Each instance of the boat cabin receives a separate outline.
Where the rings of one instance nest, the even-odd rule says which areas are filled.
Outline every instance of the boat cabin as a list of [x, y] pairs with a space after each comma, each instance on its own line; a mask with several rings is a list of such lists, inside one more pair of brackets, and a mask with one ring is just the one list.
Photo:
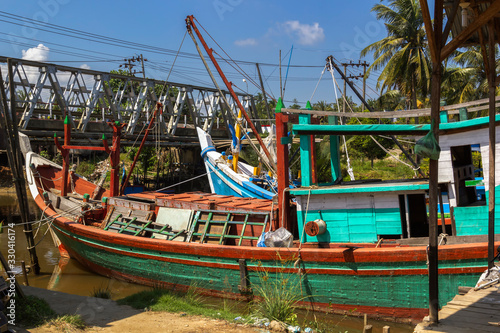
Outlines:
[[[310, 122], [311, 114], [299, 114], [299, 124], [292, 124], [292, 133], [300, 137], [302, 187], [288, 190], [294, 196], [297, 204], [297, 227], [300, 240], [305, 243], [370, 243], [390, 239], [402, 240], [408, 238], [427, 237], [429, 228], [427, 199], [429, 187], [427, 179], [418, 179], [395, 181], [368, 180], [350, 181], [341, 181], [339, 154], [339, 135], [408, 135], [419, 137], [429, 133], [431, 125], [389, 124], [349, 125], [339, 125], [331, 118], [328, 125], [315, 125]], [[488, 192], [488, 182], [481, 180], [482, 171], [488, 175], [488, 117], [451, 122], [447, 122], [448, 117], [443, 115], [440, 126], [440, 135], [439, 182], [441, 190], [442, 209], [445, 216], [439, 221], [441, 232], [456, 236], [487, 235], [488, 211], [482, 184]], [[314, 181], [314, 151], [311, 138], [317, 135], [330, 136], [332, 184], [319, 184]], [[496, 227], [500, 227], [500, 221]]]

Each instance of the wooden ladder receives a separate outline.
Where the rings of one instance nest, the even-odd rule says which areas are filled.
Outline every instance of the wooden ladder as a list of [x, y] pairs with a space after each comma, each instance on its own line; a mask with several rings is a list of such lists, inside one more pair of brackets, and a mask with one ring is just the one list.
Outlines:
[[[269, 213], [249, 212], [239, 212], [203, 211], [197, 211], [194, 217], [188, 241], [191, 241], [195, 238], [200, 238], [200, 243], [211, 242], [214, 243], [216, 240], [221, 246], [228, 239], [237, 239], [237, 246], [241, 246], [243, 240], [258, 240], [259, 237], [255, 236], [245, 236], [245, 232], [248, 226], [261, 226], [263, 231], [264, 231], [269, 221]], [[241, 231], [239, 235], [232, 235], [228, 234], [231, 226], [237, 226], [238, 225], [242, 225]], [[235, 221], [234, 217], [243, 217], [243, 221]], [[253, 218], [259, 218], [264, 221], [254, 221]], [[210, 242], [209, 237], [213, 239]]]

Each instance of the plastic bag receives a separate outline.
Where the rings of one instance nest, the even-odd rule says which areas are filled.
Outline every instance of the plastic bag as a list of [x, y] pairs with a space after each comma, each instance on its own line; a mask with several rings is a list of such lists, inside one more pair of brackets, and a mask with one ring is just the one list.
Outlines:
[[266, 247], [265, 242], [264, 243], [266, 232], [263, 232], [259, 237], [257, 244], [257, 247]]
[[436, 139], [433, 133], [434, 121], [432, 121], [431, 125], [431, 129], [428, 134], [427, 134], [416, 142], [415, 149], [415, 153], [423, 157], [427, 157], [433, 160], [438, 160], [440, 155], [441, 148], [440, 148]]
[[266, 233], [264, 238], [264, 242], [267, 248], [268, 247], [291, 247], [293, 244], [293, 236], [289, 231], [282, 227], [275, 231], [271, 231]]

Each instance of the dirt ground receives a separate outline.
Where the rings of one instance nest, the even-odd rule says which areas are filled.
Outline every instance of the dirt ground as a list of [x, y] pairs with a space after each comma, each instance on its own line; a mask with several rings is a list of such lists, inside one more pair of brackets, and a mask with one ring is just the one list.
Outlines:
[[[196, 316], [183, 315], [176, 313], [143, 311], [135, 309], [129, 306], [119, 305], [111, 300], [69, 294], [31, 287], [22, 287], [26, 295], [33, 295], [45, 299], [58, 314], [79, 314], [88, 326], [83, 332], [115, 332], [119, 333], [138, 332], [179, 332], [183, 333], [194, 332], [216, 332], [221, 333], [240, 332], [245, 333], [270, 332], [259, 328]], [[44, 325], [44, 326], [28, 330], [18, 327], [12, 327], [18, 332], [32, 332], [36, 333], [49, 332], [62, 332], [53, 326]]]

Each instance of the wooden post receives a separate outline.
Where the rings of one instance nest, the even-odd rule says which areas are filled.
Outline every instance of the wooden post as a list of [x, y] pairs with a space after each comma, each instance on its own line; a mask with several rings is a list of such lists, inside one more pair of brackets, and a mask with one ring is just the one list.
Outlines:
[[493, 259], [495, 256], [494, 242], [495, 230], [495, 201], [496, 183], [495, 178], [496, 166], [495, 162], [496, 146], [495, 106], [496, 84], [496, 65], [495, 52], [496, 48], [494, 39], [495, 35], [495, 30], [493, 27], [493, 19], [488, 25], [488, 36], [489, 34], [488, 51], [489, 73], [487, 73], [489, 86], [489, 170], [488, 185], [489, 185], [488, 206], [488, 268], [494, 267]]
[[[310, 148], [311, 178], [311, 183], [313, 184], [317, 184], [318, 182], [317, 178], [316, 161], [316, 154], [315, 139], [315, 135], [310, 135]], [[308, 110], [312, 110], [312, 105], [311, 107], [310, 101], [307, 101], [306, 108]], [[313, 116], [310, 116], [309, 123], [311, 123], [312, 117]]]
[[[117, 120], [112, 124], [107, 124], [113, 127], [113, 143], [110, 154], [110, 197], [112, 197], [120, 195], [119, 178], [120, 153], [121, 129], [127, 124], [120, 124]], [[123, 192], [129, 179], [128, 178], [123, 185], [122, 190]], [[131, 169], [128, 176], [129, 177], [133, 170]]]
[[25, 262], [23, 259], [21, 262], [21, 266], [26, 287], [27, 286], [29, 286], [28, 276], [27, 275]]
[[363, 333], [372, 333], [372, 327], [373, 329], [372, 325], [365, 325], [363, 329]]
[[[300, 153], [301, 175], [301, 187], [307, 187], [312, 185], [312, 155], [310, 135], [300, 135]], [[299, 124], [311, 124], [311, 115], [303, 114], [299, 114]]]
[[[438, 160], [431, 159], [429, 170], [429, 241], [428, 260], [429, 264], [428, 268], [429, 282], [429, 316], [430, 322], [434, 324], [438, 323], [439, 298], [438, 285], [438, 232], [437, 215], [438, 193]], [[434, 38], [429, 39], [434, 42], [429, 45], [434, 55], [432, 65], [431, 96], [431, 120], [434, 125], [432, 130], [437, 142], [439, 142], [440, 104], [441, 80], [441, 46], [443, 15], [443, 0], [435, 0], [434, 16], [434, 26], [430, 32], [427, 28], [427, 35], [432, 34]], [[425, 2], [425, 8], [423, 8], [424, 20], [429, 19], [427, 2]]]
[[[62, 165], [62, 174], [61, 183], [61, 196], [67, 196], [69, 181], [68, 177], [69, 171], [69, 150], [64, 148], [61, 152], [63, 158]], [[67, 114], [64, 121], [64, 146], [71, 146], [71, 127], [69, 117]]]
[[383, 329], [383, 333], [390, 333], [390, 326], [384, 326]]
[[[340, 144], [338, 135], [331, 135], [329, 139], [330, 139], [330, 151], [331, 159], [330, 157], [331, 168], [332, 182], [336, 182], [341, 176], [340, 155], [339, 150]], [[328, 116], [328, 125], [338, 125], [338, 116]]]
[[289, 192], [285, 190], [288, 188], [289, 180], [289, 165], [288, 138], [287, 134], [288, 130], [287, 125], [287, 116], [280, 112], [284, 106], [280, 97], [277, 104], [275, 113], [276, 123], [276, 137], [277, 159], [277, 165], [281, 167], [277, 169], [278, 191], [279, 218], [278, 223], [273, 226], [275, 231], [280, 225], [289, 230], [291, 230], [289, 215]]

